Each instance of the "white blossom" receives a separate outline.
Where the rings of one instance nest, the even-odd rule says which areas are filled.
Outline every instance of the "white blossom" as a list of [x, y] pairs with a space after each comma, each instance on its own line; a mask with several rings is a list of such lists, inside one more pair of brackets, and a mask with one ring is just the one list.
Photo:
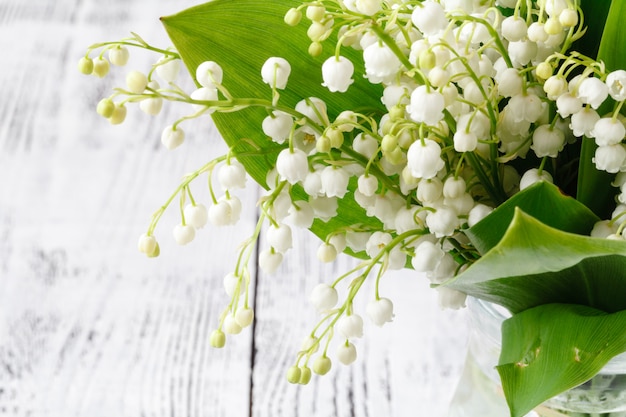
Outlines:
[[299, 149], [293, 149], [293, 151], [288, 148], [281, 151], [278, 156], [276, 162], [276, 168], [278, 173], [282, 179], [292, 184], [302, 181], [305, 179], [308, 173], [308, 162], [306, 153]]
[[600, 117], [596, 111], [590, 108], [585, 106], [579, 111], [571, 116], [569, 128], [571, 129], [574, 136], [578, 137], [587, 136], [591, 136], [594, 127], [597, 121], [599, 121]]
[[176, 242], [180, 245], [185, 245], [191, 242], [195, 237], [195, 229], [192, 225], [184, 224], [179, 224], [174, 227], [173, 231], [173, 235]]
[[223, 71], [221, 67], [216, 63], [212, 61], [205, 61], [199, 65], [196, 69], [196, 79], [199, 84], [203, 87], [210, 88], [214, 88], [218, 85], [222, 83], [223, 75]]
[[563, 149], [565, 142], [565, 138], [564, 134], [561, 130], [552, 128], [550, 125], [541, 125], [533, 132], [531, 148], [539, 158], [547, 156], [549, 157], [556, 158], [559, 152]]
[[623, 145], [619, 144], [613, 144], [615, 145], [599, 146], [596, 150], [595, 155], [592, 161], [595, 163], [596, 169], [614, 174], [621, 170], [626, 161], [626, 150]]
[[439, 286], [441, 287], [437, 287], [439, 304], [442, 309], [450, 309], [457, 310], [461, 308], [465, 307], [465, 302], [468, 295], [464, 293], [444, 286]]
[[328, 125], [327, 107], [325, 103], [321, 99], [314, 97], [310, 97], [302, 100], [296, 104], [295, 109], [298, 112], [302, 114], [310, 119], [314, 122], [320, 125]]
[[245, 188], [246, 180], [246, 173], [245, 169], [241, 163], [234, 159], [232, 159], [226, 163], [220, 166], [218, 173], [218, 179], [222, 187], [229, 190], [234, 189], [241, 189]]
[[328, 88], [332, 92], [345, 92], [354, 81], [352, 78], [354, 71], [354, 66], [350, 60], [342, 56], [337, 57], [333, 56], [325, 61], [322, 66], [322, 75], [323, 81], [322, 85]]
[[418, 272], [430, 272], [434, 271], [441, 260], [444, 257], [445, 253], [440, 246], [432, 242], [425, 240], [418, 245], [415, 249], [415, 253], [411, 261], [414, 269]]
[[168, 150], [172, 150], [176, 148], [181, 145], [184, 141], [185, 136], [183, 130], [179, 127], [174, 128], [174, 126], [170, 125], [165, 128], [162, 133], [161, 138], [161, 142]]
[[334, 308], [338, 301], [338, 294], [335, 288], [329, 285], [324, 283], [320, 283], [313, 289], [311, 293], [310, 300], [312, 304], [316, 309], [318, 311], [323, 313]]
[[616, 101], [621, 101], [626, 100], [626, 71], [621, 69], [612, 72], [608, 74], [606, 80], [606, 84], [608, 88], [608, 92], [611, 97]]
[[291, 228], [285, 224], [279, 224], [277, 225], [271, 225], [267, 230], [267, 241], [269, 245], [279, 252], [284, 253], [292, 247], [293, 240]]
[[347, 365], [351, 364], [357, 359], [357, 355], [356, 348], [351, 342], [346, 341], [345, 343], [340, 344], [337, 348], [336, 354], [337, 358], [342, 364]]
[[344, 337], [348, 339], [359, 338], [363, 336], [363, 321], [361, 317], [357, 314], [353, 314], [349, 315], [344, 315], [337, 321], [336, 326], [337, 331]]
[[321, 197], [310, 197], [309, 202], [315, 213], [316, 218], [320, 219], [322, 221], [326, 222], [337, 215], [338, 206], [338, 202], [336, 197], [329, 197], [319, 196]]
[[435, 177], [438, 172], [445, 166], [444, 162], [441, 158], [441, 149], [438, 143], [430, 139], [424, 139], [423, 142], [419, 140], [413, 143], [410, 147], [407, 154], [407, 164], [413, 176], [417, 178], [428, 179]]
[[599, 79], [595, 77], [589, 77], [581, 81], [578, 87], [578, 96], [581, 100], [583, 104], [589, 104], [593, 109], [597, 109], [605, 100], [608, 97], [609, 89], [607, 85]]
[[416, 7], [413, 11], [411, 17], [411, 21], [419, 31], [426, 35], [435, 35], [444, 30], [445, 30], [449, 22], [445, 15], [445, 11], [439, 3], [431, 0], [426, 0]]
[[276, 111], [264, 118], [262, 122], [262, 131], [275, 142], [281, 144], [285, 142], [289, 137], [293, 123], [293, 118], [288, 114], [278, 111]]
[[595, 140], [598, 146], [603, 146], [614, 145], [620, 143], [626, 134], [626, 129], [621, 121], [616, 118], [607, 117], [598, 119], [593, 128], [590, 134]]
[[468, 226], [471, 227], [473, 226], [492, 212], [494, 208], [481, 204], [476, 204], [470, 211], [468, 215]]
[[193, 226], [194, 228], [199, 229], [203, 228], [206, 224], [208, 220], [208, 211], [206, 207], [202, 204], [187, 204], [184, 209], [184, 214], [186, 222]]
[[512, 42], [520, 41], [526, 37], [528, 29], [525, 19], [520, 18], [519, 16], [514, 15], [504, 19], [501, 24], [501, 28], [502, 36], [509, 41]]
[[283, 255], [279, 252], [271, 251], [271, 249], [267, 249], [260, 252], [258, 259], [259, 266], [262, 271], [267, 274], [271, 274], [275, 272], [281, 264], [283, 259]]
[[373, 196], [376, 192], [378, 188], [378, 180], [376, 176], [367, 174], [362, 174], [358, 179], [357, 185], [360, 192], [366, 196]]
[[522, 175], [519, 186], [520, 190], [522, 190], [530, 186], [539, 181], [545, 181], [553, 184], [553, 179], [551, 174], [544, 170], [539, 173], [539, 169], [533, 168], [528, 170]]
[[368, 316], [375, 325], [381, 326], [388, 322], [392, 321], [394, 316], [393, 311], [393, 305], [392, 301], [386, 298], [381, 298], [377, 300], [374, 300], [368, 303], [366, 310]]
[[429, 125], [434, 125], [443, 118], [443, 112], [445, 105], [444, 98], [440, 92], [433, 90], [428, 91], [427, 86], [418, 86], [411, 94], [410, 103], [407, 107], [407, 111], [409, 113], [412, 120], [419, 123], [425, 123]]
[[291, 71], [291, 66], [284, 58], [276, 57], [271, 57], [265, 61], [261, 69], [262, 80], [272, 88], [283, 89], [285, 88]]
[[383, 82], [389, 82], [398, 72], [401, 66], [401, 62], [392, 50], [387, 45], [377, 42], [364, 49], [363, 56], [366, 76], [371, 83], [377, 84]]
[[431, 233], [432, 233], [437, 237], [451, 236], [459, 226], [459, 220], [456, 211], [445, 207], [438, 207], [435, 212], [429, 214], [426, 218], [426, 223]]
[[323, 242], [318, 248], [316, 253], [317, 257], [320, 261], [325, 263], [332, 262], [336, 259], [337, 255], [337, 249], [331, 244]]
[[327, 166], [321, 173], [322, 192], [328, 197], [336, 197], [343, 198], [348, 191], [349, 175], [347, 171], [343, 168], [334, 166]]

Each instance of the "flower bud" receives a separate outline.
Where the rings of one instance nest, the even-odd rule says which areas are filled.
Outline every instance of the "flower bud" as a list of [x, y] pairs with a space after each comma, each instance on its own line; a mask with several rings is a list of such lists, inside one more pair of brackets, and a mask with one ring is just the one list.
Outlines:
[[211, 333], [210, 338], [210, 345], [215, 348], [222, 348], [225, 346], [226, 338], [224, 332], [218, 329], [216, 329]]
[[301, 373], [300, 377], [299, 384], [305, 385], [309, 383], [311, 379], [312, 373], [311, 374], [311, 369], [305, 366], [304, 366], [300, 368]]
[[292, 26], [297, 26], [301, 20], [302, 16], [302, 12], [299, 10], [295, 8], [290, 8], [285, 15], [284, 20], [287, 25]]
[[314, 372], [319, 375], [323, 375], [327, 374], [330, 370], [332, 366], [332, 363], [330, 359], [326, 356], [321, 356], [317, 358], [316, 358], [313, 364], [313, 372]]
[[252, 322], [254, 318], [254, 312], [252, 309], [248, 308], [241, 308], [243, 309], [238, 309], [236, 313], [235, 314], [235, 320], [239, 326], [243, 328], [248, 327]]
[[82, 74], [89, 75], [93, 73], [94, 65], [94, 63], [92, 59], [88, 57], [81, 57], [78, 63], [78, 69]]
[[324, 17], [326, 12], [325, 7], [321, 5], [311, 5], [307, 7], [306, 12], [306, 17], [312, 21], [317, 22], [317, 21], [321, 21]]
[[148, 84], [148, 80], [146, 75], [139, 71], [134, 70], [128, 73], [126, 77], [126, 83], [127, 87], [130, 92], [135, 94], [139, 94], [143, 93], [146, 88]]
[[157, 242], [154, 236], [145, 233], [140, 236], [138, 243], [138, 248], [140, 252], [149, 255], [155, 251], [157, 247]]
[[319, 247], [317, 251], [317, 256], [319, 260], [326, 263], [331, 262], [335, 260], [337, 256], [337, 252], [336, 248], [332, 245], [327, 243], [322, 243]]
[[161, 138], [161, 142], [168, 150], [172, 150], [176, 148], [181, 145], [184, 141], [184, 132], [181, 128], [170, 125], [165, 128], [162, 133]]
[[128, 62], [129, 56], [129, 52], [127, 48], [123, 46], [119, 45], [109, 50], [109, 59], [112, 64], [118, 66], [124, 66]]
[[110, 67], [109, 63], [106, 59], [102, 58], [97, 58], [97, 59], [93, 61], [93, 69], [92, 73], [96, 76], [100, 78], [102, 78], [108, 74]]
[[103, 98], [105, 99], [100, 100], [98, 104], [96, 109], [97, 113], [103, 117], [108, 119], [108, 118], [112, 117], [115, 110], [115, 104], [112, 100], [108, 98]]
[[238, 324], [234, 316], [232, 315], [228, 315], [224, 318], [223, 329], [224, 327], [224, 332], [228, 334], [238, 334], [242, 331], [242, 327]]
[[287, 379], [289, 383], [295, 384], [299, 383], [301, 376], [301, 369], [297, 366], [294, 365], [289, 368], [287, 372]]

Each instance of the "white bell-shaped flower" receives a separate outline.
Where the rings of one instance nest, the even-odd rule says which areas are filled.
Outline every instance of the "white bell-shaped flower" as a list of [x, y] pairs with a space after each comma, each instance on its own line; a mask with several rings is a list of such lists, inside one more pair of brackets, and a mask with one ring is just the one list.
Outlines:
[[368, 159], [370, 159], [378, 152], [379, 144], [375, 138], [370, 135], [363, 133], [359, 133], [354, 139], [352, 144], [354, 150]]
[[205, 61], [198, 66], [196, 70], [196, 80], [202, 87], [213, 88], [222, 83], [223, 75], [223, 71], [221, 67], [216, 62], [210, 61]]
[[536, 43], [528, 40], [520, 40], [522, 41], [510, 42], [507, 49], [510, 57], [513, 62], [521, 66], [528, 64], [531, 60], [537, 56], [538, 48]]
[[517, 69], [513, 68], [507, 68], [496, 76], [498, 94], [504, 97], [511, 97], [520, 94], [522, 91], [522, 78]]
[[596, 169], [614, 174], [620, 171], [626, 162], [626, 150], [622, 144], [614, 144], [616, 145], [600, 146], [596, 149], [594, 158], [591, 160], [595, 163]]
[[343, 315], [336, 323], [336, 328], [339, 333], [340, 334], [347, 339], [358, 338], [363, 337], [363, 321], [361, 317], [357, 314]]
[[246, 173], [245, 169], [241, 163], [234, 159], [232, 159], [228, 162], [220, 166], [218, 173], [218, 179], [222, 187], [229, 190], [234, 189], [241, 189], [245, 188], [246, 180]]
[[314, 171], [309, 171], [303, 183], [303, 187], [305, 191], [308, 195], [312, 197], [316, 197], [323, 196], [323, 192], [321, 178], [321, 170]]
[[409, 148], [407, 155], [407, 164], [413, 176], [417, 178], [428, 179], [435, 177], [440, 170], [446, 165], [441, 158], [441, 148], [438, 143], [430, 139], [424, 139], [423, 141], [419, 140], [413, 143]]
[[273, 88], [281, 89], [285, 88], [291, 71], [291, 67], [288, 61], [283, 58], [277, 57], [271, 57], [265, 61], [261, 69], [262, 80]]
[[581, 100], [583, 104], [589, 104], [593, 109], [597, 109], [605, 100], [608, 96], [609, 92], [608, 86], [598, 78], [594, 77], [589, 77], [581, 81], [578, 90], [578, 96]]
[[223, 327], [225, 333], [234, 335], [238, 334], [242, 331], [242, 327], [238, 324], [234, 316], [230, 314], [224, 318]]
[[462, 153], [463, 152], [471, 152], [475, 150], [478, 144], [478, 139], [476, 135], [471, 132], [467, 132], [463, 130], [459, 130], [453, 135], [454, 147], [455, 151]]
[[145, 233], [140, 236], [138, 243], [138, 250], [142, 253], [147, 254], [145, 255], [150, 255], [154, 253], [157, 247], [157, 242], [156, 238], [152, 235], [147, 235], [149, 234]]
[[337, 57], [333, 56], [325, 61], [322, 66], [322, 75], [323, 81], [322, 85], [328, 88], [332, 92], [345, 92], [354, 81], [352, 78], [354, 71], [354, 66], [350, 60], [342, 56]]
[[283, 112], [275, 111], [272, 115], [266, 116], [262, 122], [262, 131], [275, 142], [281, 144], [285, 142], [289, 137], [293, 123], [293, 118], [289, 115]]
[[476, 204], [470, 211], [468, 215], [468, 226], [471, 227], [473, 226], [492, 212], [494, 208], [481, 204]]
[[314, 211], [317, 218], [325, 222], [329, 220], [337, 215], [338, 206], [338, 202], [336, 197], [329, 197], [319, 196], [321, 197], [310, 198], [309, 202]]
[[368, 197], [373, 196], [376, 192], [378, 188], [378, 179], [374, 175], [364, 174], [358, 178], [357, 186], [358, 184], [358, 190], [363, 194]]
[[313, 289], [311, 293], [310, 300], [315, 309], [321, 313], [325, 312], [334, 308], [338, 301], [338, 294], [335, 288], [325, 283], [320, 283]]
[[562, 118], [566, 118], [575, 113], [579, 112], [582, 108], [582, 101], [577, 97], [568, 92], [566, 92], [559, 96], [556, 101], [557, 111]]
[[445, 253], [440, 246], [430, 241], [425, 240], [416, 247], [414, 256], [411, 261], [415, 271], [420, 272], [430, 272], [434, 271], [441, 260], [444, 257]]
[[185, 245], [191, 242], [195, 237], [195, 228], [191, 225], [187, 224], [183, 225], [184, 224], [179, 224], [174, 227], [173, 231], [173, 235], [176, 242], [180, 245]]
[[545, 170], [542, 170], [540, 174], [538, 168], [532, 168], [525, 172], [522, 176], [520, 180], [520, 186], [519, 184], [520, 191], [532, 185], [537, 182], [541, 181], [545, 181], [553, 184], [553, 179], [551, 174]]
[[301, 149], [293, 149], [293, 152], [288, 148], [280, 152], [277, 158], [276, 165], [277, 171], [281, 178], [291, 184], [295, 184], [305, 179], [309, 171], [308, 168], [308, 164], [307, 155]]
[[436, 177], [426, 180], [421, 180], [418, 185], [416, 193], [418, 200], [423, 203], [432, 203], [440, 199], [443, 195], [443, 183]]
[[426, 219], [426, 223], [431, 233], [437, 237], [452, 236], [459, 226], [459, 220], [456, 211], [445, 207], [438, 207], [435, 212], [430, 213]]
[[366, 245], [366, 252], [369, 257], [372, 258], [376, 257], [392, 240], [392, 236], [388, 233], [376, 231], [370, 237]]
[[157, 65], [155, 71], [160, 78], [167, 83], [171, 83], [176, 81], [178, 77], [180, 71], [180, 67], [181, 59], [170, 59], [163, 57], [157, 61]]
[[174, 129], [173, 124], [165, 128], [162, 133], [161, 138], [162, 143], [168, 150], [172, 150], [176, 148], [181, 145], [184, 141], [185, 136], [183, 131], [179, 126]]
[[370, 16], [374, 15], [382, 9], [382, 0], [356, 0], [355, 5], [358, 12], [365, 15]]
[[527, 36], [528, 28], [525, 19], [520, 18], [519, 16], [514, 15], [504, 19], [501, 24], [501, 28], [502, 36], [506, 39], [511, 42], [515, 42], [523, 40]]
[[433, 90], [428, 91], [427, 86], [418, 86], [411, 94], [410, 103], [407, 107], [407, 112], [409, 112], [411, 119], [418, 123], [425, 123], [429, 125], [436, 125], [443, 117], [443, 111], [445, 107], [445, 101], [443, 96], [440, 92]]
[[393, 311], [393, 305], [392, 301], [386, 298], [380, 298], [380, 299], [369, 302], [366, 309], [367, 314], [371, 321], [377, 326], [381, 326], [388, 322], [392, 321], [394, 316]]
[[277, 225], [272, 225], [268, 228], [267, 233], [267, 241], [270, 246], [280, 253], [284, 253], [291, 248], [293, 243], [292, 232], [291, 228], [285, 224], [279, 224]]
[[600, 117], [596, 111], [590, 108], [585, 106], [579, 111], [571, 116], [570, 122], [569, 126], [574, 136], [579, 137], [586, 136], [590, 136], [596, 123], [600, 120]]
[[[198, 101], [214, 101], [218, 100], [218, 93], [216, 88], [209, 88], [203, 87], [194, 91], [190, 94], [191, 99]], [[193, 107], [196, 112], [201, 111], [208, 107], [203, 104], [193, 104]], [[208, 113], [211, 113], [215, 110], [209, 109]]]
[[238, 288], [241, 293], [243, 291], [243, 287], [241, 284], [242, 278], [231, 272], [226, 275], [223, 279], [223, 284], [226, 294], [231, 298], [236, 292]]
[[608, 88], [609, 95], [616, 101], [620, 102], [626, 100], [626, 70], [617, 70], [608, 74], [606, 80], [606, 84]]
[[317, 257], [320, 261], [325, 263], [332, 262], [336, 259], [337, 255], [337, 249], [331, 244], [323, 242], [318, 248], [316, 253]]
[[595, 124], [591, 132], [591, 136], [595, 138], [595, 141], [598, 146], [605, 146], [618, 144], [623, 140], [626, 133], [626, 129], [623, 124], [618, 118], [607, 117], [605, 118], [600, 118]]
[[399, 59], [389, 47], [380, 42], [376, 42], [364, 49], [363, 56], [365, 67], [366, 78], [372, 83], [377, 84], [383, 82], [390, 82], [396, 75], [401, 67], [401, 63]]
[[511, 114], [516, 122], [525, 121], [532, 123], [536, 122], [539, 118], [544, 110], [541, 99], [535, 94], [529, 92], [525, 94], [519, 94], [512, 97], [511, 98], [507, 106], [512, 113]]
[[206, 207], [202, 204], [189, 204], [185, 206], [183, 213], [185, 217], [186, 222], [193, 226], [194, 228], [199, 229], [203, 228], [206, 224], [208, 220], [208, 211]]
[[465, 303], [467, 296], [467, 294], [451, 288], [443, 286], [439, 286], [441, 287], [437, 287], [439, 304], [442, 309], [450, 309], [457, 310], [461, 308], [465, 307]]
[[357, 354], [356, 347], [350, 342], [346, 341], [345, 343], [340, 344], [337, 348], [336, 354], [337, 358], [341, 363], [345, 365], [349, 365], [354, 362], [357, 358]]
[[288, 210], [288, 215], [285, 219], [285, 222], [290, 224], [296, 227], [309, 229], [312, 225], [315, 217], [314, 212], [312, 208], [308, 202], [300, 199], [297, 203], [291, 205]]
[[444, 8], [438, 2], [427, 0], [416, 6], [411, 15], [411, 20], [415, 27], [426, 36], [435, 35], [446, 29], [449, 23], [448, 19], [446, 17]]
[[539, 158], [547, 156], [549, 157], [556, 158], [565, 145], [565, 135], [561, 130], [552, 128], [550, 125], [541, 125], [533, 132], [531, 148]]
[[325, 103], [321, 99], [314, 97], [309, 97], [309, 98], [302, 100], [296, 104], [295, 109], [297, 111], [310, 119], [314, 122], [320, 125], [328, 125], [327, 107]]
[[568, 91], [568, 84], [566, 79], [562, 76], [557, 75], [553, 75], [546, 80], [544, 84], [543, 89], [546, 93], [547, 97], [551, 100], [555, 100]]
[[275, 272], [281, 264], [283, 260], [283, 256], [281, 253], [273, 251], [270, 248], [259, 253], [258, 261], [260, 269], [267, 274], [271, 274]]
[[335, 166], [328, 166], [322, 171], [321, 175], [322, 189], [324, 194], [328, 197], [334, 197], [343, 198], [348, 190], [348, 185], [350, 176], [344, 168]]
[[466, 188], [466, 184], [465, 180], [461, 177], [456, 177], [451, 176], [446, 179], [443, 186], [443, 196], [446, 198], [456, 198], [461, 196], [465, 194]]
[[537, 22], [533, 22], [528, 28], [527, 35], [529, 40], [533, 42], [545, 42], [548, 38], [549, 35], [546, 32], [544, 23]]

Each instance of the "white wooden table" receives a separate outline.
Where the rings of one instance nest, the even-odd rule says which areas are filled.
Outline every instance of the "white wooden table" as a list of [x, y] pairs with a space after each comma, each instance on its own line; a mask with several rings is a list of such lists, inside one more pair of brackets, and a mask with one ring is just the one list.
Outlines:
[[[239, 195], [245, 203], [242, 221], [234, 228], [204, 230], [188, 247], [177, 247], [171, 238], [171, 229], [177, 221], [175, 209], [164, 216], [158, 231], [162, 257], [149, 260], [136, 251], [137, 237], [146, 229], [150, 216], [176, 187], [181, 176], [223, 151], [218, 134], [207, 119], [188, 126], [186, 145], [170, 153], [159, 142], [160, 130], [174, 119], [176, 109], [167, 108], [153, 121], [134, 108], [123, 126], [111, 126], [94, 112], [96, 102], [122, 81], [124, 69], [103, 81], [78, 74], [75, 64], [89, 44], [104, 40], [118, 40], [134, 30], [153, 43], [169, 45], [157, 18], [194, 4], [190, 1], [0, 0], [0, 283], [0, 416], [111, 417], [209, 417], [444, 416], [463, 367], [467, 329], [464, 312], [441, 311], [425, 279], [409, 271], [386, 275], [381, 285], [381, 294], [395, 301], [396, 321], [380, 329], [367, 325], [365, 337], [357, 342], [359, 358], [352, 367], [335, 366], [330, 374], [303, 387], [288, 385], [284, 372], [293, 362], [301, 340], [312, 328], [316, 316], [307, 301], [311, 287], [346, 270], [354, 261], [344, 257], [332, 265], [321, 265], [314, 256], [318, 240], [301, 231], [286, 263], [272, 277], [258, 273], [255, 282], [256, 326], [231, 339], [223, 351], [209, 348], [208, 337], [227, 301], [221, 278], [233, 268], [237, 246], [254, 228], [257, 191], [252, 185]], [[193, 191], [209, 202], [202, 180]], [[370, 293], [366, 287], [356, 306], [363, 309]], [[144, 57], [132, 57], [130, 62], [142, 67]]]

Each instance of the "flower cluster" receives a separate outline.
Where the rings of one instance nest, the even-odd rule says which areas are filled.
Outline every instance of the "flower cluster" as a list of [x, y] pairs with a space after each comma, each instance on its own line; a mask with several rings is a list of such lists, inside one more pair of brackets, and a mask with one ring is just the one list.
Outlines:
[[[378, 327], [393, 320], [393, 301], [378, 295], [378, 282], [386, 271], [410, 266], [436, 284], [444, 283], [481, 257], [464, 232], [517, 192], [538, 181], [554, 182], [564, 189], [576, 178], [564, 150], [592, 138], [598, 146], [593, 160], [596, 169], [616, 175], [613, 183], [620, 191], [612, 218], [597, 224], [592, 235], [624, 240], [623, 214], [626, 210], [626, 128], [620, 111], [626, 97], [626, 71], [608, 72], [602, 63], [568, 50], [585, 33], [577, 3], [570, 0], [517, 1], [513, 0], [480, 1], [322, 0], [305, 3], [286, 12], [284, 19], [289, 26], [308, 24], [309, 55], [321, 56], [325, 44], [335, 39], [334, 54], [321, 62], [322, 85], [334, 94], [349, 94], [363, 75], [380, 98], [381, 109], [362, 112], [356, 99], [353, 107], [331, 114], [325, 101], [298, 90], [301, 100], [294, 106], [283, 105], [280, 92], [291, 87], [292, 67], [284, 57], [269, 57], [258, 73], [267, 90], [254, 92], [268, 99], [234, 97], [228, 90], [228, 75], [217, 62], [207, 61], [197, 66], [194, 76], [198, 88], [189, 94], [176, 84], [180, 58], [176, 51], [154, 48], [136, 36], [126, 41], [94, 45], [78, 65], [81, 72], [104, 77], [111, 64], [124, 65], [128, 59], [127, 45], [156, 51], [160, 57], [149, 72], [129, 71], [125, 87], [99, 102], [97, 112], [115, 124], [123, 121], [127, 103], [138, 102], [141, 110], [152, 115], [159, 113], [164, 100], [188, 103], [191, 114], [164, 128], [161, 140], [166, 149], [175, 149], [185, 141], [181, 123], [193, 117], [259, 106], [267, 112], [257, 130], [264, 134], [264, 149], [277, 149], [265, 182], [267, 192], [258, 203], [262, 214], [253, 236], [242, 247], [235, 271], [223, 281], [231, 301], [211, 337], [211, 345], [222, 348], [227, 334], [237, 334], [252, 321], [253, 313], [247, 299], [249, 278], [247, 267], [254, 245], [263, 232], [269, 248], [259, 255], [259, 266], [267, 273], [275, 272], [293, 243], [291, 230], [341, 220], [341, 205], [349, 202], [360, 209], [369, 222], [349, 224], [327, 232], [316, 253], [321, 262], [330, 262], [345, 250], [365, 260], [332, 283], [321, 283], [311, 293], [311, 302], [323, 317], [305, 341], [287, 377], [291, 383], [308, 383], [312, 372], [322, 375], [330, 371], [329, 344], [334, 337], [340, 337], [335, 356], [343, 365], [356, 360], [355, 340], [363, 335], [362, 313], [354, 310], [353, 301], [365, 279], [375, 275], [376, 291], [364, 313]], [[227, 155], [217, 158], [187, 177], [155, 217], [139, 242], [140, 251], [151, 257], [160, 254], [154, 231], [162, 212], [178, 194], [181, 199], [181, 222], [173, 228], [174, 240], [187, 245], [208, 221], [216, 226], [232, 225], [238, 221], [242, 204], [230, 191], [246, 186], [245, 166], [236, 160], [248, 155], [233, 147]], [[215, 171], [225, 195], [217, 198], [209, 181], [211, 204], [208, 209], [194, 200], [187, 184], [201, 174]], [[456, 309], [464, 305], [465, 294], [441, 285], [438, 289], [442, 306]], [[88, 57], [94, 50], [102, 51], [95, 60]], [[168, 86], [161, 89], [155, 75]], [[346, 296], [339, 303], [342, 287]]]

